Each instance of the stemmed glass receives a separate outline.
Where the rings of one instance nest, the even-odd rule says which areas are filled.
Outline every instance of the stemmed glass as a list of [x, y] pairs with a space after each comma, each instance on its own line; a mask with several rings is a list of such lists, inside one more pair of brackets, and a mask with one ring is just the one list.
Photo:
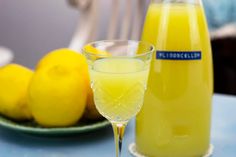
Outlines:
[[96, 107], [100, 113], [102, 115], [111, 122], [113, 129], [116, 147], [116, 157], [120, 157], [121, 153], [122, 141], [126, 126], [129, 120], [137, 114], [140, 110], [142, 106], [148, 77], [150, 64], [154, 47], [150, 44], [145, 42], [133, 41], [123, 41], [111, 40], [109, 41], [102, 41], [94, 42], [84, 46], [83, 51], [88, 63], [91, 82], [91, 86], [93, 90], [94, 95], [94, 99]]

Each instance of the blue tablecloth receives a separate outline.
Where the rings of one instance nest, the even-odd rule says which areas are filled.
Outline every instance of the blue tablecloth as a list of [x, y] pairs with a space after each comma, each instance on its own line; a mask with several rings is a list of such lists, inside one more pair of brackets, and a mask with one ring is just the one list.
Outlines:
[[[115, 156], [115, 152], [113, 139], [113, 135], [111, 127], [109, 127], [93, 132], [81, 134], [75, 136], [61, 137], [42, 137], [23, 134], [2, 128], [0, 128], [0, 157], [108, 157]], [[212, 138], [212, 142], [215, 146], [214, 153], [213, 157], [236, 157], [236, 97], [223, 95], [215, 95], [213, 103], [213, 115]], [[134, 141], [134, 119], [129, 124], [127, 128], [124, 140], [122, 157], [131, 157], [128, 151], [128, 145]]]

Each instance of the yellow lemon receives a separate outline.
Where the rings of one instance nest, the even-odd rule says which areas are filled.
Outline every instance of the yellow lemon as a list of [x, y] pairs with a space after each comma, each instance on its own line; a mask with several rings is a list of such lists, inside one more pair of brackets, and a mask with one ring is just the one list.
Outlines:
[[36, 71], [33, 77], [29, 87], [29, 102], [30, 106], [33, 116], [38, 123], [44, 126], [51, 127], [56, 127], [69, 126], [75, 124], [82, 116], [86, 106], [86, 101], [88, 93], [88, 75], [84, 75], [88, 73], [88, 69], [85, 58], [80, 54], [68, 49], [60, 49], [52, 52], [47, 55], [41, 60], [37, 66]]
[[10, 64], [0, 68], [0, 113], [10, 118], [17, 120], [22, 120], [29, 119], [32, 117], [27, 102], [27, 91], [28, 85], [32, 77], [33, 73], [30, 69], [27, 68], [20, 65], [14, 64]]
[[[86, 60], [84, 56], [72, 50], [65, 48], [64, 48], [53, 51], [45, 56], [38, 64], [36, 68], [37, 69], [49, 67], [55, 65], [55, 63], [66, 65], [70, 68], [75, 70], [82, 75], [85, 82], [85, 84], [87, 88], [87, 100], [84, 115], [85, 118], [93, 120], [99, 119], [102, 117], [97, 110], [94, 103], [92, 90], [90, 86], [90, 82], [88, 70], [88, 66]], [[86, 50], [96, 54], [108, 55], [108, 53], [107, 52], [98, 50], [89, 45], [85, 47]]]
[[89, 53], [97, 55], [106, 56], [110, 56], [111, 54], [110, 53], [106, 51], [100, 50], [96, 48], [91, 45], [88, 45], [84, 46], [83, 50], [87, 53]]

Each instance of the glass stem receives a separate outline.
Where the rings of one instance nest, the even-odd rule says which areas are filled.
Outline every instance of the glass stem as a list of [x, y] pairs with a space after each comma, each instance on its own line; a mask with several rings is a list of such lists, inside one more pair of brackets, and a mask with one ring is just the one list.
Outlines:
[[127, 122], [122, 123], [118, 123], [112, 122], [112, 124], [114, 135], [115, 142], [116, 152], [116, 157], [121, 157], [122, 142], [125, 130], [125, 128], [127, 124]]

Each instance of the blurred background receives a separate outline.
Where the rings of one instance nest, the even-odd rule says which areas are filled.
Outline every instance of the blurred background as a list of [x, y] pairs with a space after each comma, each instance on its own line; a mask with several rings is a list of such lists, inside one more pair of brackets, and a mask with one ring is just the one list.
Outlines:
[[[81, 0], [40, 0], [36, 1], [28, 0], [0, 0], [0, 45], [11, 49], [14, 53], [14, 62], [33, 68], [39, 59], [48, 52], [55, 49], [63, 47], [68, 47], [76, 36], [83, 34], [82, 27], [85, 31], [89, 30], [86, 25], [86, 17], [89, 11], [96, 10], [93, 14], [99, 14], [99, 17], [93, 21], [93, 27], [99, 29], [96, 33], [96, 40], [101, 39], [107, 39], [107, 31], [113, 31], [108, 29], [112, 17], [117, 17], [117, 25], [120, 23], [122, 24], [120, 19], [127, 17], [127, 10], [135, 11], [139, 6], [139, 14], [144, 16], [140, 18], [141, 22], [144, 18], [146, 8], [150, 0]], [[211, 34], [211, 38], [213, 51], [215, 82], [215, 93], [236, 94], [236, 51], [236, 4], [235, 0], [203, 0]], [[136, 36], [132, 36], [132, 33], [126, 35], [126, 31], [123, 36], [124, 37], [134, 39], [138, 38], [138, 32]], [[115, 10], [120, 14], [122, 14], [118, 16], [110, 14]], [[114, 8], [114, 1], [118, 4], [119, 1], [119, 9], [116, 9], [118, 5]], [[131, 30], [137, 27], [131, 26], [128, 28], [122, 28], [124, 29]], [[129, 16], [131, 20], [138, 14], [134, 14]], [[110, 38], [118, 36], [110, 34]], [[116, 34], [122, 33], [119, 29]], [[139, 27], [135, 30], [140, 32]], [[93, 40], [90, 38], [86, 38], [86, 40]], [[113, 25], [116, 23], [113, 20]], [[98, 3], [95, 5], [91, 3]]]

